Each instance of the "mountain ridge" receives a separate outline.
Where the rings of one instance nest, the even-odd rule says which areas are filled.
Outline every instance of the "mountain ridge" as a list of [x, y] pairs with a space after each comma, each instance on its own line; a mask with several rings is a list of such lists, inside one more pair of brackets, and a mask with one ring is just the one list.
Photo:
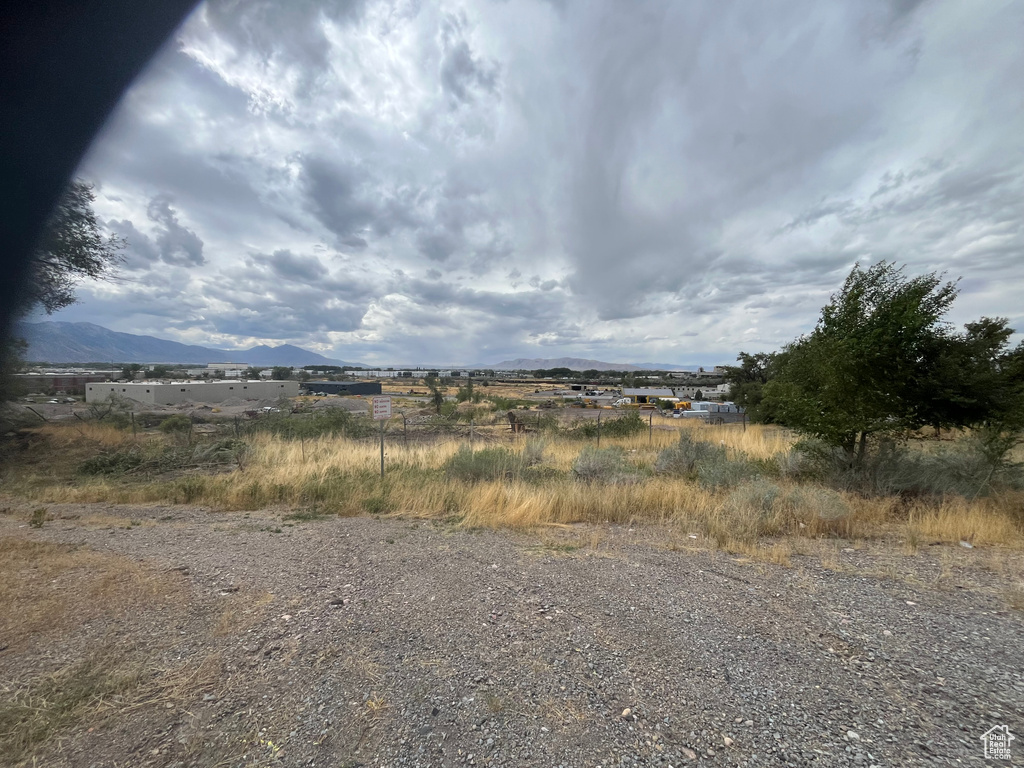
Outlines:
[[290, 344], [273, 347], [261, 345], [241, 350], [227, 350], [184, 344], [151, 336], [117, 332], [95, 324], [86, 322], [43, 321], [36, 323], [22, 322], [16, 331], [29, 343], [24, 357], [29, 360], [57, 363], [73, 363], [110, 361], [120, 363], [172, 363], [203, 364], [223, 362], [238, 362], [253, 366], [286, 365], [290, 366], [325, 365], [368, 367], [364, 364], [332, 359]]

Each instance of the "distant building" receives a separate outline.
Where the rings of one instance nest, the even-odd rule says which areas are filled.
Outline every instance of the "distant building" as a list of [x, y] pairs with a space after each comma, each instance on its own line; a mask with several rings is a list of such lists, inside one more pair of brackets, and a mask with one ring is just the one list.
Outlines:
[[321, 381], [309, 381], [300, 383], [300, 390], [305, 394], [314, 394], [318, 393], [340, 395], [378, 395], [382, 393], [382, 386], [380, 382], [343, 382]]
[[51, 373], [37, 374], [33, 373], [19, 374], [14, 374], [15, 380], [23, 387], [24, 391], [51, 394], [58, 392], [64, 392], [70, 394], [84, 394], [87, 383], [94, 382], [102, 382], [110, 380], [111, 372], [92, 372], [90, 373]]
[[191, 402], [217, 403], [233, 398], [245, 400], [272, 399], [282, 396], [293, 397], [299, 395], [299, 383], [295, 381], [257, 381], [251, 380], [229, 381], [198, 381], [190, 380], [174, 382], [116, 382], [86, 384], [86, 402], [103, 402], [113, 393], [145, 403], [170, 405]]
[[623, 388], [622, 393], [623, 397], [628, 397], [634, 404], [648, 404], [653, 403], [659, 399], [667, 399], [676, 397], [673, 390], [666, 388]]
[[243, 378], [249, 367], [246, 363], [229, 363], [209, 363], [205, 367], [188, 369], [187, 374], [191, 377], [214, 377], [215, 375], [219, 378]]

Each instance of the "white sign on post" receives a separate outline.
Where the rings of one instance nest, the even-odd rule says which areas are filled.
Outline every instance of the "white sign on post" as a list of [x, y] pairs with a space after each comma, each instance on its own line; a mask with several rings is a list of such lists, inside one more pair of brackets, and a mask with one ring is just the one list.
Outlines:
[[381, 420], [390, 419], [392, 415], [391, 406], [391, 396], [374, 396], [372, 399], [372, 415], [374, 420]]

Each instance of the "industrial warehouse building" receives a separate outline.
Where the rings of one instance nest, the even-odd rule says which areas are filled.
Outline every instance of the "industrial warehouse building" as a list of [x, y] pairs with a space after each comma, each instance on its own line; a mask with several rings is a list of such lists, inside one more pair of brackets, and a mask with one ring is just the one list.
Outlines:
[[341, 382], [319, 381], [310, 381], [299, 384], [305, 394], [363, 395], [379, 395], [383, 392], [381, 382]]
[[145, 403], [169, 405], [190, 402], [218, 403], [233, 398], [246, 399], [274, 399], [282, 396], [293, 397], [299, 395], [299, 384], [295, 381], [269, 381], [239, 380], [235, 381], [126, 382], [91, 383], [86, 385], [86, 403], [101, 402], [109, 397], [112, 393]]

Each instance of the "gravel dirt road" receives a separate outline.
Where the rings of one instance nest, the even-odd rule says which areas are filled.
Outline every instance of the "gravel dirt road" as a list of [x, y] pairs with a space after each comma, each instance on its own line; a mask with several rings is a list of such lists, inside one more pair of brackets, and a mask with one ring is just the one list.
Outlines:
[[681, 766], [841, 766], [986, 765], [980, 736], [997, 724], [1023, 736], [1013, 746], [1024, 759], [1024, 615], [1006, 604], [1007, 571], [1019, 576], [1020, 554], [926, 546], [910, 558], [881, 544], [810, 543], [791, 568], [754, 562], [702, 547], [702, 541], [658, 528], [582, 527], [527, 534], [467, 531], [433, 523], [368, 517], [293, 522], [271, 512], [215, 513], [192, 507], [51, 506], [43, 529], [29, 529], [16, 503], [0, 521], [0, 536], [78, 545], [128, 558], [175, 581], [182, 600], [88, 620], [62, 635], [0, 651], [0, 672], [8, 688], [69, 662], [98, 642], [128, 657], [143, 652], [155, 668], [192, 670], [165, 701], [111, 707], [93, 721], [74, 724], [35, 755], [40, 766]]

